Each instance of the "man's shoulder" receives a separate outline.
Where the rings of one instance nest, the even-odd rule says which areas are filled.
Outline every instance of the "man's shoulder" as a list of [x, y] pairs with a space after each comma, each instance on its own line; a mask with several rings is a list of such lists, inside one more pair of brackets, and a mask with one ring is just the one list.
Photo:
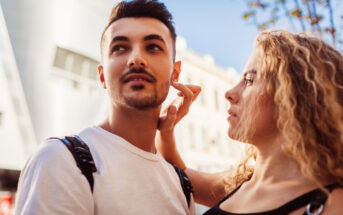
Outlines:
[[[69, 134], [64, 136], [60, 136], [52, 137], [45, 139], [39, 146], [37, 150], [36, 156], [40, 155], [42, 156], [44, 155], [48, 157], [51, 155], [57, 155], [55, 154], [62, 155], [68, 154], [70, 153], [66, 146], [64, 144], [62, 140], [63, 139], [67, 136], [76, 136], [74, 135], [81, 136], [81, 140], [88, 139], [91, 135], [92, 137], [93, 127], [88, 127], [76, 133]], [[85, 141], [89, 146], [88, 142], [90, 141]]]
[[39, 145], [35, 153], [31, 156], [30, 161], [30, 163], [41, 163], [45, 165], [54, 164], [54, 166], [58, 163], [65, 161], [69, 161], [71, 157], [70, 153], [67, 148], [60, 140], [56, 139], [48, 139]]
[[40, 159], [47, 160], [55, 161], [60, 160], [58, 161], [68, 160], [69, 163], [69, 161], [74, 159], [71, 153], [68, 148], [65, 144], [63, 140], [67, 136], [79, 136], [81, 139], [88, 147], [93, 148], [95, 147], [93, 143], [95, 140], [99, 138], [98, 134], [94, 133], [94, 125], [93, 127], [89, 127], [82, 130], [76, 133], [71, 134], [63, 136], [53, 137], [48, 138], [42, 143], [41, 143], [33, 157], [39, 157]]
[[[65, 210], [69, 209], [73, 211], [73, 214], [79, 214], [77, 211], [93, 211], [92, 204], [88, 204], [92, 199], [92, 197], [87, 180], [81, 175], [72, 155], [64, 144], [59, 139], [48, 139], [40, 144], [36, 151], [27, 162], [21, 173], [18, 185], [17, 198], [16, 202], [17, 208], [16, 210], [26, 214], [25, 212], [30, 213], [33, 211], [37, 214], [65, 214]], [[60, 202], [67, 207], [62, 208], [55, 202]], [[80, 214], [88, 214], [90, 213], [84, 213], [80, 212]], [[84, 202], [81, 206], [80, 202]]]

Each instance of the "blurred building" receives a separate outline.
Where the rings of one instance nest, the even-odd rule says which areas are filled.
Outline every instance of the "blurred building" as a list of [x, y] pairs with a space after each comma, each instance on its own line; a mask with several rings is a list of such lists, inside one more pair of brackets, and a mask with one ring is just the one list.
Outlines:
[[[183, 38], [179, 37], [176, 44], [177, 54], [177, 58], [182, 61], [182, 69], [179, 82], [195, 84], [201, 86], [202, 90], [197, 99], [192, 105], [188, 114], [176, 127], [175, 133], [175, 137], [178, 147], [183, 158], [188, 167], [207, 172], [214, 172], [226, 170], [238, 163], [243, 155], [242, 145], [228, 138], [227, 132], [228, 130], [228, 124], [227, 120], [229, 103], [224, 96], [226, 91], [234, 85], [239, 80], [239, 76], [236, 71], [232, 68], [223, 69], [215, 65], [214, 59], [210, 55], [200, 56], [189, 49], [186, 42]], [[197, 214], [203, 214], [208, 208], [197, 204]], [[172, 90], [166, 104], [175, 97], [176, 91]]]
[[13, 197], [16, 187], [20, 171], [26, 161], [28, 154], [32, 152], [36, 142], [26, 101], [13, 52], [5, 21], [3, 15], [2, 10], [0, 5], [0, 99], [0, 171], [0, 214], [10, 214], [13, 203]]
[[35, 136], [38, 142], [42, 142], [46, 137], [63, 135], [78, 131], [88, 124], [92, 124], [103, 115], [104, 92], [99, 89], [100, 84], [96, 81], [97, 71], [96, 67], [100, 58], [99, 44], [101, 33], [106, 24], [109, 12], [116, 1], [110, 0], [51, 0], [47, 1], [35, 0], [10, 0], [0, 0], [3, 10], [19, 73], [33, 126]]
[[188, 114], [176, 128], [176, 140], [183, 156], [187, 164], [191, 167], [209, 172], [224, 170], [230, 166], [235, 164], [241, 159], [241, 145], [229, 139], [227, 134], [228, 128], [228, 122], [227, 122], [229, 103], [225, 98], [225, 92], [229, 89], [239, 80], [239, 76], [236, 71], [232, 68], [223, 69], [215, 65], [214, 59], [210, 55], [199, 56], [188, 48], [185, 40], [179, 37], [177, 41], [177, 58], [182, 59], [182, 71], [180, 77], [180, 82], [200, 85], [202, 90], [199, 96], [192, 106]]
[[[5, 175], [11, 175], [6, 171], [13, 168], [15, 174], [11, 180], [15, 185], [20, 170], [37, 145], [47, 137], [68, 135], [78, 131], [101, 120], [106, 116], [108, 104], [107, 96], [100, 84], [97, 77], [97, 68], [100, 58], [100, 51], [99, 46], [101, 34], [107, 22], [107, 18], [111, 9], [116, 1], [108, 0], [51, 0], [47, 1], [35, 0], [0, 0], [3, 12], [0, 17], [0, 90], [1, 94], [0, 109], [0, 176], [3, 169]], [[211, 56], [200, 56], [188, 49], [185, 39], [177, 38], [177, 58], [183, 61], [180, 82], [198, 84], [202, 86], [202, 92], [191, 108], [190, 112], [176, 128], [176, 140], [181, 152], [189, 166], [200, 170], [213, 171], [226, 169], [240, 158], [240, 146], [227, 138], [227, 115], [228, 103], [224, 98], [225, 91], [231, 87], [238, 79], [238, 75], [233, 68], [224, 69], [216, 66]], [[168, 97], [168, 101], [172, 100], [176, 95], [173, 89]]]

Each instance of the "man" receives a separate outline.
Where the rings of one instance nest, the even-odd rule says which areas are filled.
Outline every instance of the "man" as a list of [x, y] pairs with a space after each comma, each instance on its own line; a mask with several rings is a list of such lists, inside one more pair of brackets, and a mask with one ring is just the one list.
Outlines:
[[[22, 172], [19, 183], [16, 205], [16, 214], [42, 214], [46, 215], [63, 214], [87, 215], [92, 214], [102, 215], [115, 214], [156, 214], [160, 215], [195, 214], [193, 201], [188, 205], [177, 175], [173, 166], [166, 162], [156, 150], [154, 142], [157, 128], [161, 130], [169, 127], [168, 123], [173, 122], [172, 118], [180, 118], [187, 111], [181, 107], [177, 110], [173, 105], [167, 111], [167, 117], [160, 118], [161, 103], [165, 100], [169, 90], [169, 86], [178, 79], [181, 63], [175, 62], [175, 31], [171, 21], [172, 17], [163, 4], [156, 1], [142, 0], [135, 0], [130, 2], [122, 2], [113, 9], [109, 22], [102, 35], [101, 44], [102, 65], [97, 68], [103, 88], [107, 90], [111, 103], [108, 118], [98, 126], [93, 126], [81, 131], [78, 135], [89, 147], [95, 162], [97, 170], [93, 175], [94, 181], [94, 188], [92, 193], [86, 177], [82, 174], [70, 152], [61, 141], [51, 139], [41, 146], [37, 153], [29, 160]], [[199, 91], [193, 93], [190, 87], [174, 83], [174, 87], [180, 90], [184, 98], [183, 102], [188, 104], [197, 95]]]

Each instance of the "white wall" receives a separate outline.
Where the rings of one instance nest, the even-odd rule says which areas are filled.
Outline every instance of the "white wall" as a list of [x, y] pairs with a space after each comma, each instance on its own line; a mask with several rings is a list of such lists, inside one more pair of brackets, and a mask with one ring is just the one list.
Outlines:
[[[71, 102], [71, 105], [82, 103], [82, 107], [90, 107], [99, 108], [94, 104], [94, 100], [88, 101], [87, 96], [81, 94], [68, 97], [64, 102], [59, 99], [67, 95], [62, 91], [59, 92], [58, 80], [52, 74], [53, 69], [52, 67], [55, 56], [56, 46], [64, 47], [92, 58], [99, 60], [99, 42], [102, 31], [106, 24], [108, 16], [116, 1], [104, 0], [51, 0], [47, 1], [35, 0], [0, 0], [1, 4], [4, 9], [4, 13], [12, 43], [19, 71], [33, 123], [35, 134], [39, 142], [50, 136], [54, 136], [62, 134], [61, 130], [56, 133], [56, 126], [53, 125], [56, 118], [55, 111], [61, 104], [65, 105]], [[66, 128], [74, 128], [69, 132], [73, 132], [85, 126], [80, 123], [73, 124], [74, 121], [81, 122], [94, 123], [97, 120], [98, 114], [90, 114], [86, 110], [82, 116], [73, 114], [61, 115], [63, 123], [67, 123]], [[84, 118], [86, 120], [80, 121], [80, 118]]]
[[0, 99], [0, 168], [5, 169], [21, 169], [27, 159], [27, 155], [35, 148], [36, 144], [31, 121], [23, 90], [21, 81], [18, 72], [6, 26], [3, 16], [2, 11], [0, 6]]

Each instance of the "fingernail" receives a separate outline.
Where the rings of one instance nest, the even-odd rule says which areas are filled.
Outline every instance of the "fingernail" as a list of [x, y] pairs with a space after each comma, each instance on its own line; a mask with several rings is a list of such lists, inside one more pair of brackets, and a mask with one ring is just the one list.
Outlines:
[[174, 106], [170, 106], [169, 108], [169, 112], [172, 114], [176, 113], [176, 108]]

